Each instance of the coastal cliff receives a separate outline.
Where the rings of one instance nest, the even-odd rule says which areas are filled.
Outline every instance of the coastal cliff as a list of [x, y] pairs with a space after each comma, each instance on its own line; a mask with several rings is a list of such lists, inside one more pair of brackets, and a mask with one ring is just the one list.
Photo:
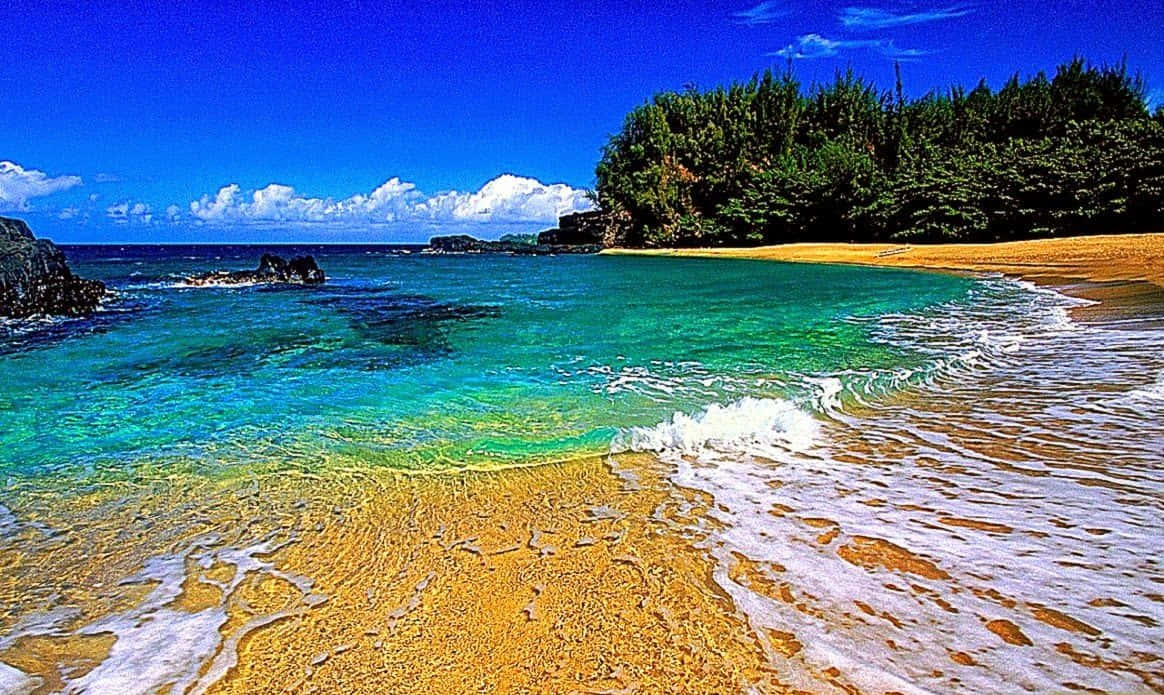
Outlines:
[[57, 246], [47, 239], [36, 239], [24, 221], [0, 216], [0, 316], [23, 317], [38, 315], [83, 315], [94, 311], [106, 290], [103, 283], [78, 277], [70, 271], [64, 255]]
[[616, 245], [619, 238], [618, 220], [612, 215], [602, 211], [595, 210], [564, 215], [559, 218], [559, 227], [541, 232], [537, 238], [538, 244], [550, 246], [560, 245], [611, 247]]
[[482, 240], [466, 235], [435, 236], [430, 239], [427, 253], [442, 254], [490, 254], [494, 253], [526, 255], [594, 254], [614, 245], [618, 238], [617, 221], [612, 215], [599, 211], [589, 211], [560, 216], [558, 227], [545, 230], [537, 234], [505, 235], [498, 241]]
[[537, 244], [509, 241], [496, 241], [482, 240], [466, 235], [440, 236], [431, 238], [426, 253], [439, 254], [492, 254], [537, 255], [588, 254], [598, 253], [603, 247], [597, 244], [542, 243], [541, 238], [543, 232]]

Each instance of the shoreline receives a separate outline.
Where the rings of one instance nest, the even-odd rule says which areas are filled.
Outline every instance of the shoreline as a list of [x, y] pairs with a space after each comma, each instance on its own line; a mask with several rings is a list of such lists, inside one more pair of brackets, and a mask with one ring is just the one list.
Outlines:
[[1155, 320], [1164, 318], [1164, 233], [1051, 238], [984, 244], [948, 244], [926, 245], [892, 244], [800, 243], [772, 246], [719, 248], [607, 249], [601, 254], [696, 258], [730, 258], [798, 263], [818, 263], [897, 268], [956, 273], [999, 273], [1055, 289], [1067, 295], [1100, 303], [1075, 309], [1076, 318], [1092, 321]]
[[[1133, 567], [1124, 559], [1152, 541], [1135, 526], [1151, 492], [1151, 456], [1134, 447], [1096, 452], [1088, 434], [1139, 418], [1145, 387], [1133, 362], [1104, 362], [1098, 419], [1055, 410], [1070, 388], [1093, 394], [1092, 385], [1073, 383], [1065, 356], [1091, 354], [1066, 331], [1039, 351], [1051, 370], [1002, 369], [997, 380], [975, 379], [969, 357], [947, 390], [918, 390], [884, 412], [822, 410], [810, 449], [776, 447], [758, 455], [700, 447], [691, 453], [628, 452], [501, 469], [428, 472], [391, 470], [339, 456], [322, 459], [319, 466], [286, 467], [281, 454], [212, 479], [168, 465], [121, 471], [83, 488], [8, 482], [10, 546], [0, 543], [0, 674], [36, 680], [38, 693], [68, 689], [152, 693], [162, 688], [201, 694], [316, 692], [460, 693], [465, 692], [917, 692], [928, 683], [949, 692], [1040, 691], [1067, 681], [1113, 692], [1157, 678], [1129, 653], [1151, 654], [1145, 623], [1159, 601], [1136, 581], [1092, 582]], [[1041, 334], [1017, 312], [985, 327], [977, 347], [1000, 360]], [[1064, 565], [1035, 587], [1011, 567], [1016, 556], [1038, 569], [1076, 551], [1102, 566]], [[1142, 280], [1097, 281], [1046, 274], [1043, 282], [1094, 288], [1160, 287]], [[1151, 418], [1136, 423], [1138, 437], [1153, 437]], [[777, 417], [760, 427], [796, 432]], [[1130, 332], [1120, 342], [1156, 338]]]
[[896, 244], [808, 243], [752, 247], [641, 249], [615, 248], [604, 250], [602, 254], [692, 257], [722, 257], [789, 262], [843, 264], [953, 271], [994, 272], [1018, 276], [1034, 282], [1050, 279], [1103, 283], [1110, 282], [1145, 281], [1164, 288], [1164, 233], [1051, 238], [984, 244], [946, 244], [924, 245]]
[[[341, 467], [328, 471], [201, 482], [164, 473], [138, 480], [137, 492], [112, 484], [74, 495], [30, 488], [13, 503], [15, 517], [53, 529], [81, 519], [89, 534], [52, 541], [54, 551], [1, 556], [15, 570], [0, 578], [0, 626], [0, 677], [5, 664], [40, 693], [74, 688], [145, 693], [177, 682], [185, 693], [355, 692], [616, 692], [658, 682], [687, 683], [685, 692], [785, 691], [770, 668], [762, 640], [713, 581], [714, 559], [698, 544], [697, 519], [711, 503], [705, 495], [672, 485], [670, 467], [650, 454], [582, 458], [542, 466], [419, 477], [392, 471]], [[64, 581], [68, 611], [41, 611], [41, 623], [18, 618], [24, 584], [50, 585]], [[159, 652], [147, 670], [133, 654]], [[434, 644], [456, 645], [456, 659], [432, 648]]]

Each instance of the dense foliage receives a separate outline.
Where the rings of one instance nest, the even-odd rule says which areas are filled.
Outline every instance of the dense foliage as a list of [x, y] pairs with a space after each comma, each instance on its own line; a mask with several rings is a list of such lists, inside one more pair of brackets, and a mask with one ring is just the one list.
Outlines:
[[501, 242], [516, 244], [521, 244], [533, 246], [538, 243], [538, 233], [509, 233], [501, 236], [499, 240]]
[[618, 243], [635, 246], [748, 245], [804, 241], [989, 241], [1046, 236], [1161, 230], [1164, 217], [1164, 108], [1149, 116], [1143, 79], [1129, 74], [1124, 64], [1097, 67], [1078, 59], [1059, 67], [1054, 76], [1013, 77], [996, 92], [983, 82], [970, 91], [958, 87], [912, 100], [904, 98], [899, 74], [895, 92], [881, 91], [849, 71], [804, 92], [790, 71], [777, 78], [770, 71], [747, 82], [709, 91], [663, 92], [629, 114], [621, 132], [611, 138], [597, 167], [596, 199], [600, 207], [619, 221]]

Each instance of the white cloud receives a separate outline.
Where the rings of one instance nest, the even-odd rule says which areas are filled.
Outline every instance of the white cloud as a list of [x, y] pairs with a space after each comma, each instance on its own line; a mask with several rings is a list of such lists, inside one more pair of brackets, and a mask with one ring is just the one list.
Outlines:
[[26, 169], [11, 161], [0, 161], [0, 210], [6, 209], [25, 210], [28, 202], [32, 198], [45, 196], [81, 185], [82, 181], [78, 176], [67, 175], [51, 177], [39, 170]]
[[812, 59], [833, 57], [845, 50], [869, 50], [889, 58], [907, 60], [926, 55], [927, 50], [898, 48], [892, 40], [882, 39], [856, 40], [830, 39], [818, 34], [813, 33], [800, 36], [793, 43], [769, 55], [799, 59]]
[[123, 224], [131, 222], [142, 224], [151, 224], [154, 216], [149, 205], [141, 202], [131, 202], [125, 201], [106, 207], [106, 215], [116, 223]]
[[191, 217], [206, 222], [302, 222], [355, 221], [382, 223], [395, 221], [399, 213], [410, 205], [417, 194], [414, 185], [392, 178], [367, 195], [359, 194], [341, 200], [303, 196], [290, 186], [273, 183], [246, 195], [236, 183], [222, 187], [212, 199], [207, 194], [189, 204]]
[[765, 1], [747, 10], [734, 12], [733, 15], [739, 23], [752, 26], [770, 23], [789, 14], [789, 10], [781, 5], [784, 3], [772, 1]]
[[559, 214], [590, 209], [591, 204], [583, 190], [573, 188], [565, 184], [544, 184], [534, 179], [505, 174], [488, 181], [478, 192], [464, 193], [453, 191], [437, 195], [414, 206], [415, 213], [438, 220], [475, 221], [530, 222], [556, 223]]
[[964, 7], [954, 6], [945, 8], [906, 13], [898, 13], [878, 8], [871, 8], [849, 7], [841, 11], [840, 20], [845, 27], [853, 29], [881, 29], [905, 25], [936, 21], [964, 16], [970, 13], [974, 10]]
[[244, 192], [238, 184], [225, 185], [213, 196], [205, 195], [189, 204], [189, 215], [195, 219], [207, 223], [271, 223], [275, 222], [365, 224], [384, 224], [396, 222], [473, 223], [504, 222], [533, 222], [553, 224], [561, 214], [592, 208], [585, 191], [562, 184], [545, 184], [535, 179], [505, 174], [492, 179], [475, 192], [450, 191], [427, 196], [413, 184], [393, 177], [367, 194], [358, 194], [342, 199], [306, 196], [287, 185], [273, 183], [254, 191]]

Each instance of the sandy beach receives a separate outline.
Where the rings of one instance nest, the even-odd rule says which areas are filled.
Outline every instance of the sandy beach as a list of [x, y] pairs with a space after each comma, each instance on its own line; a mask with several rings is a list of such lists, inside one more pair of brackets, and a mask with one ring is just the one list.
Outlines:
[[1073, 314], [1078, 320], [1120, 321], [1133, 320], [1143, 325], [1159, 326], [1164, 306], [1164, 233], [1041, 239], [990, 244], [948, 244], [926, 245], [804, 243], [748, 248], [654, 249], [610, 249], [602, 253], [691, 257], [738, 258], [786, 262], [844, 264], [977, 273], [1000, 273], [1050, 287], [1069, 295], [1099, 302], [1073, 309]]
[[[823, 392], [811, 447], [769, 447], [753, 457], [703, 444], [664, 453], [621, 453], [511, 470], [408, 474], [337, 457], [300, 470], [279, 459], [211, 476], [170, 463], [86, 475], [86, 484], [9, 481], [10, 543], [0, 548], [0, 659], [32, 692], [329, 693], [834, 693], [915, 692], [926, 679], [956, 692], [988, 692], [999, 683], [1034, 691], [1064, 682], [1161, 691], [1154, 640], [1158, 570], [1142, 563], [1154, 538], [1155, 459], [1142, 411], [1159, 397], [1144, 375], [1158, 373], [1153, 343], [1112, 348], [1099, 388], [1069, 358], [1092, 354], [1103, 341], [1057, 322], [1058, 294], [1028, 292], [1035, 322], [1014, 336], [1010, 318], [981, 325], [955, 359], [934, 379], [893, 386], [894, 395], [842, 407]], [[1112, 303], [1160, 308], [1164, 234], [940, 247], [808, 245], [751, 249], [613, 252], [878, 265], [1014, 275]], [[694, 428], [723, 429], [755, 415], [742, 407]], [[1092, 440], [1097, 427], [1123, 442], [1119, 461]], [[751, 401], [763, 417], [775, 402]], [[1074, 552], [1089, 562], [1055, 564]], [[1116, 579], [1133, 569], [1142, 581]]]
[[0, 695], [1164, 695], [1164, 52], [1164, 1], [1092, 3], [822, 3], [745, 0], [717, 3], [290, 3], [0, 2], [6, 49], [0, 117]]
[[1008, 242], [993, 244], [948, 244], [926, 245], [881, 244], [804, 243], [748, 248], [686, 249], [612, 249], [603, 252], [610, 254], [638, 254], [695, 257], [725, 257], [792, 262], [846, 264], [979, 272], [994, 272], [1021, 277], [1044, 284], [1062, 285], [1066, 282], [1090, 282], [1097, 283], [1145, 281], [1164, 287], [1164, 233], [1074, 237]]
[[[122, 486], [97, 486], [91, 493], [62, 497], [41, 491], [20, 497], [19, 514], [49, 526], [86, 517], [88, 533], [57, 539], [52, 553], [0, 552], [0, 599], [12, 609], [28, 601], [28, 585], [64, 586], [71, 610], [60, 625], [61, 631], [128, 610], [129, 620], [114, 620], [87, 634], [27, 635], [19, 624], [0, 649], [0, 659], [37, 679], [33, 692], [55, 692], [69, 681], [147, 692], [171, 685], [166, 669], [197, 656], [202, 639], [230, 638], [179, 690], [196, 693], [264, 693], [665, 692], [735, 692], [765, 682], [764, 692], [785, 692], [769, 673], [763, 645], [775, 643], [792, 654], [800, 648], [791, 635], [772, 635], [762, 644], [711, 579], [713, 562], [694, 546], [693, 519], [705, 513], [709, 498], [667, 483], [667, 467], [650, 457], [629, 456], [616, 463], [590, 459], [493, 473], [410, 476], [366, 470], [251, 476], [192, 486], [175, 476], [141, 480], [132, 495]], [[102, 669], [101, 662], [116, 662], [125, 649], [143, 654], [133, 672]], [[233, 551], [221, 553], [206, 545], [206, 528], [222, 529]], [[173, 559], [142, 569], [134, 558], [143, 555]]]

